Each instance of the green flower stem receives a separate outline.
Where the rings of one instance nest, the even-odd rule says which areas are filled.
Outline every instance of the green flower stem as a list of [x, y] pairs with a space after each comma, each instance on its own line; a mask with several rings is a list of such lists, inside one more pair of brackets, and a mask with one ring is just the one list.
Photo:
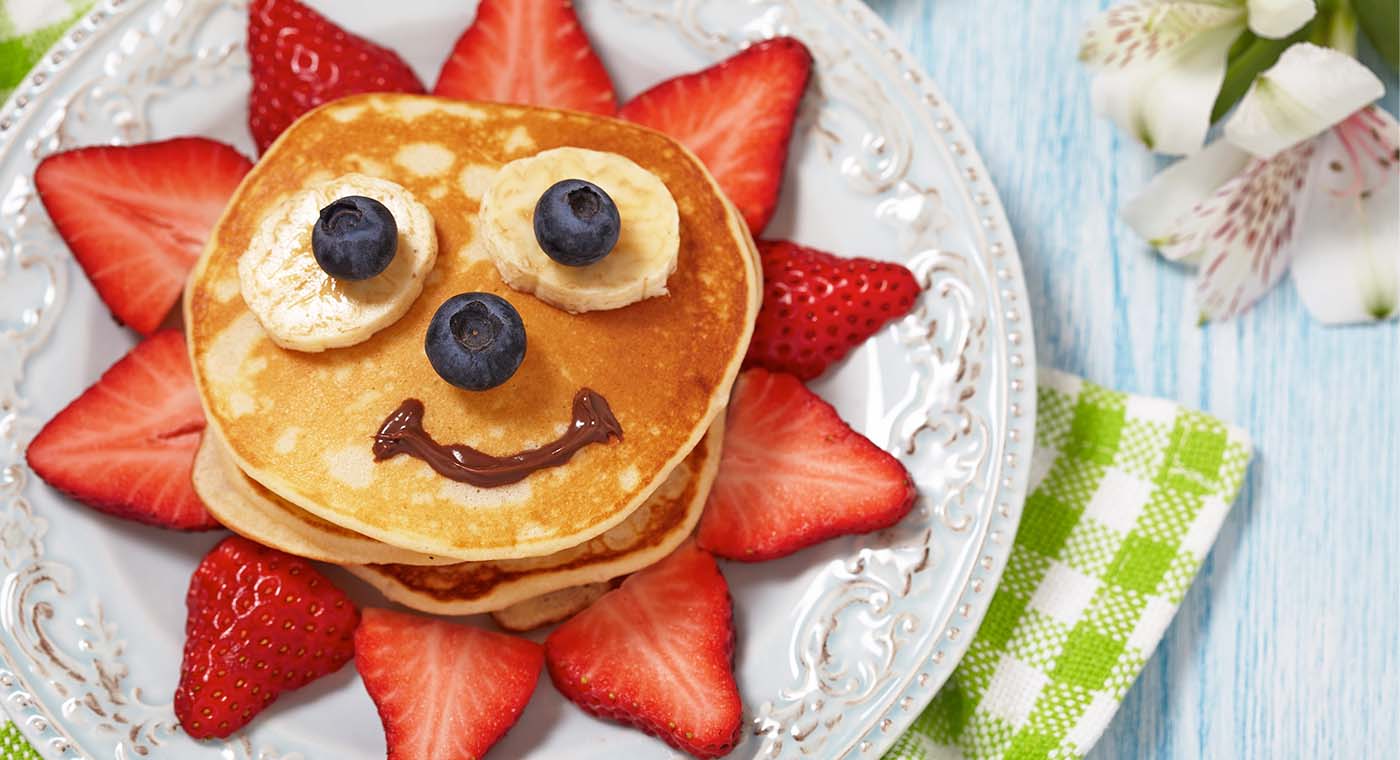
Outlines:
[[1313, 25], [1311, 37], [1312, 42], [1335, 49], [1352, 57], [1356, 56], [1357, 46], [1358, 18], [1350, 0], [1333, 0], [1318, 4], [1318, 14]]
[[1373, 45], [1383, 58], [1393, 68], [1400, 72], [1400, 3], [1395, 0], [1351, 0], [1357, 21]]

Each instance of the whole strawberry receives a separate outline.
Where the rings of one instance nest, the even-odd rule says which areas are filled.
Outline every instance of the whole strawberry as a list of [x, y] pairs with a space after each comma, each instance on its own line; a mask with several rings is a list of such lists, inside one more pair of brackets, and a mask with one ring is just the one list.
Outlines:
[[745, 364], [791, 374], [805, 381], [815, 378], [893, 320], [908, 313], [921, 289], [912, 272], [898, 264], [861, 258], [847, 258], [783, 241], [758, 241], [764, 278], [765, 292]]
[[253, 84], [249, 101], [249, 127], [261, 153], [298, 117], [321, 104], [349, 95], [371, 92], [423, 93], [425, 88], [405, 62], [393, 51], [346, 31], [297, 0], [255, 0], [250, 4], [247, 40]]
[[193, 575], [187, 597], [186, 643], [173, 708], [185, 732], [196, 739], [223, 738], [238, 730], [285, 691], [291, 691], [339, 669], [354, 656], [353, 637], [360, 615], [348, 597], [304, 560], [235, 536], [223, 540], [203, 559]]

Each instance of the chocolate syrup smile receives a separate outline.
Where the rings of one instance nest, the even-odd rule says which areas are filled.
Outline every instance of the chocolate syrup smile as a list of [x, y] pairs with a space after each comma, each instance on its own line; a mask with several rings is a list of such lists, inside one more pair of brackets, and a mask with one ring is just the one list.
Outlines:
[[492, 456], [463, 444], [443, 445], [436, 442], [423, 428], [424, 404], [416, 399], [407, 399], [387, 417], [376, 435], [373, 450], [375, 461], [382, 461], [404, 454], [420, 459], [442, 476], [479, 487], [497, 487], [520, 481], [539, 469], [563, 465], [580, 449], [589, 444], [622, 439], [622, 430], [604, 396], [584, 387], [575, 394], [572, 409], [573, 418], [568, 430], [554, 442], [507, 457]]

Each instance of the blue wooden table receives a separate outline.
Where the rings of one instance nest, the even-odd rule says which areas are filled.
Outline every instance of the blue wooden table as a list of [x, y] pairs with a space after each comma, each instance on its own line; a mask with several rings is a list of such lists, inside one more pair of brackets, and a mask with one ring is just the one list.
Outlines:
[[[1082, 21], [1109, 3], [1102, 0], [871, 0], [905, 45], [916, 54], [963, 118], [995, 179], [1020, 244], [1034, 312], [1039, 361], [1126, 390], [1176, 399], [1235, 422], [1252, 434], [1257, 452], [1243, 493], [1167, 635], [1095, 751], [1094, 758], [1213, 757], [1309, 758], [1394, 756], [1400, 743], [1400, 325], [1337, 329], [1313, 324], [1287, 280], [1242, 319], [1204, 328], [1195, 326], [1190, 272], [1166, 263], [1138, 241], [1115, 213], [1156, 171], [1157, 161], [1090, 110], [1089, 75], [1074, 61]], [[1387, 108], [1395, 112], [1396, 81], [1388, 77]]]

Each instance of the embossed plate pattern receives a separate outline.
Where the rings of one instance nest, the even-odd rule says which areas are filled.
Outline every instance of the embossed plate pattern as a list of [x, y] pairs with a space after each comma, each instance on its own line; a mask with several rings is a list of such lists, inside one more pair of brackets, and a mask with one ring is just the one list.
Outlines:
[[[740, 632], [735, 661], [749, 725], [735, 757], [877, 757], [912, 721], [963, 654], [982, 617], [1009, 552], [1024, 496], [1034, 417], [1034, 359], [1020, 264], [1000, 204], [966, 133], [918, 67], [892, 43], [887, 28], [859, 0], [582, 0], [582, 17], [625, 97], [666, 76], [700, 67], [756, 38], [787, 32], [806, 40], [817, 60], [817, 78], [801, 112], [782, 209], [768, 233], [842, 252], [903, 260], [927, 287], [915, 313], [881, 334], [814, 386], [858, 428], [905, 459], [922, 493], [914, 515], [889, 532], [828, 543], [779, 561], [757, 565], [726, 564]], [[47, 758], [374, 758], [383, 752], [379, 722], [351, 667], [281, 700], [245, 732], [222, 744], [197, 745], [178, 731], [170, 707], [182, 640], [184, 588], [193, 565], [218, 535], [178, 535], [107, 519], [58, 496], [26, 470], [21, 452], [37, 428], [130, 347], [133, 337], [113, 323], [54, 232], [32, 189], [36, 160], [56, 150], [92, 143], [131, 142], [199, 132], [252, 151], [243, 116], [248, 84], [242, 4], [200, 0], [105, 0], [56, 45], [0, 111], [0, 619], [0, 696], [6, 709]], [[521, 722], [494, 752], [494, 757], [670, 757], [674, 752], [639, 733], [589, 719], [542, 683]], [[350, 27], [400, 51], [429, 83], [472, 11], [461, 1], [313, 2]], [[374, 598], [346, 575], [335, 576], [367, 603]]]

